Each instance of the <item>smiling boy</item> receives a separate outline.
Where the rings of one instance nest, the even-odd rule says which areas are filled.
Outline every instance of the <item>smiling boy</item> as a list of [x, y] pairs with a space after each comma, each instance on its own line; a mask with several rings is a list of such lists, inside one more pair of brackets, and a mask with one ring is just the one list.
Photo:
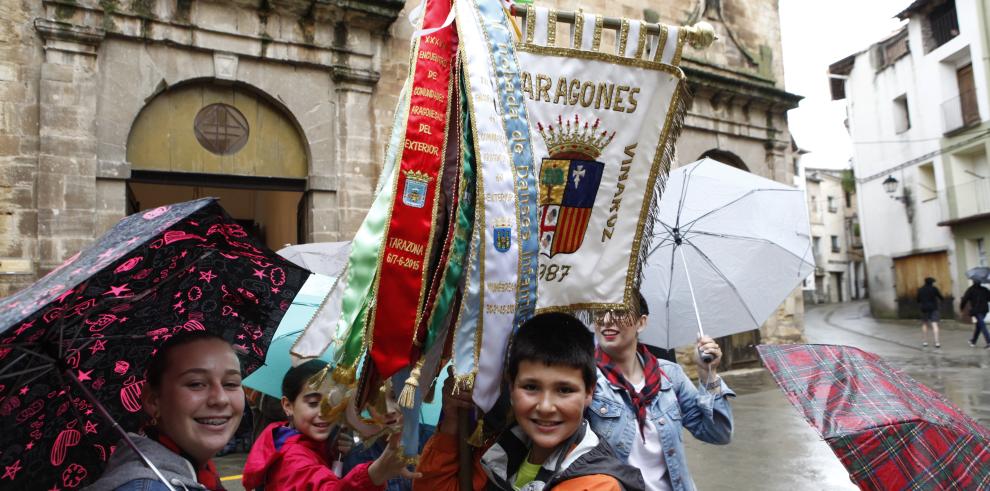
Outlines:
[[[579, 320], [567, 314], [551, 313], [537, 315], [522, 325], [512, 341], [507, 368], [511, 404], [516, 423], [503, 433], [496, 443], [476, 458], [473, 479], [473, 490], [550, 490], [563, 491], [586, 490], [642, 490], [645, 486], [638, 470], [622, 463], [614, 456], [610, 447], [591, 430], [583, 415], [585, 408], [591, 403], [596, 377], [593, 334]], [[463, 391], [456, 396], [451, 394], [453, 383], [444, 386], [444, 416], [437, 432], [424, 448], [418, 470], [423, 476], [414, 481], [414, 490], [441, 491], [458, 489], [457, 436], [457, 409], [470, 406], [470, 393]]]

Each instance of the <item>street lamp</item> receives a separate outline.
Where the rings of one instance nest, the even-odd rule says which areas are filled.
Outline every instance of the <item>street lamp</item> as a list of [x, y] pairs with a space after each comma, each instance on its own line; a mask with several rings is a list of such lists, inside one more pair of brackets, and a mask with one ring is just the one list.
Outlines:
[[898, 189], [899, 181], [891, 175], [890, 175], [881, 183], [885, 191], [893, 200], [903, 202], [907, 207], [909, 198], [906, 193], [903, 193], [902, 196], [895, 196], [894, 193], [896, 193]]
[[882, 185], [885, 191], [893, 198], [894, 198], [893, 194], [897, 191], [899, 181], [891, 175], [890, 175], [883, 181]]

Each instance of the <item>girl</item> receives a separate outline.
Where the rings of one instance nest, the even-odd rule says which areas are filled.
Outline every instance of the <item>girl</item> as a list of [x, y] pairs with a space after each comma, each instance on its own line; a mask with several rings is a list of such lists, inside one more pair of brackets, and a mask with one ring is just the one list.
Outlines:
[[334, 429], [331, 423], [321, 418], [319, 409], [323, 394], [308, 387], [307, 381], [327, 365], [322, 360], [311, 360], [289, 370], [284, 377], [282, 385], [282, 407], [288, 418], [288, 423], [277, 422], [270, 425], [259, 435], [248, 457], [243, 474], [243, 486], [249, 490], [381, 490], [389, 479], [400, 475], [409, 479], [419, 475], [408, 470], [397, 448], [401, 435], [393, 435], [383, 453], [374, 462], [358, 465], [343, 477], [339, 477], [331, 470], [328, 457], [327, 442]]
[[[156, 352], [146, 370], [146, 382], [142, 395], [144, 409], [151, 418], [144, 435], [130, 435], [136, 445], [158, 468], [174, 488], [181, 490], [223, 490], [216, 468], [210, 459], [225, 446], [238, 428], [245, 404], [239, 359], [230, 344], [216, 335], [203, 331], [182, 332], [166, 341]], [[121, 441], [110, 459], [106, 470], [99, 480], [87, 489], [98, 491], [164, 491], [168, 489], [130, 448]]]

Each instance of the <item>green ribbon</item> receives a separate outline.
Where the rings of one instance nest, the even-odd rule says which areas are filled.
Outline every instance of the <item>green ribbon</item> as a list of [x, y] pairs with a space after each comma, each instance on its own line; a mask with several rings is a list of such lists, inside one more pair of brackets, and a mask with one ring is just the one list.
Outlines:
[[339, 368], [352, 368], [362, 353], [364, 346], [369, 296], [377, 271], [378, 258], [384, 236], [385, 226], [388, 220], [394, 193], [394, 183], [398, 172], [397, 157], [405, 127], [406, 117], [409, 107], [409, 81], [407, 80], [400, 97], [393, 122], [392, 131], [386, 153], [382, 180], [372, 206], [353, 239], [348, 260], [348, 281], [343, 295], [341, 315], [336, 332], [343, 333], [343, 342], [338, 352], [335, 365]]
[[454, 241], [446, 267], [442, 274], [440, 290], [437, 295], [433, 310], [430, 314], [423, 350], [424, 353], [430, 350], [442, 328], [463, 275], [466, 252], [470, 241], [474, 223], [476, 183], [475, 179], [473, 141], [469, 111], [466, 94], [466, 87], [461, 76], [459, 91], [460, 96], [461, 132], [460, 142], [461, 156], [461, 173], [459, 185], [459, 195], [454, 234]]

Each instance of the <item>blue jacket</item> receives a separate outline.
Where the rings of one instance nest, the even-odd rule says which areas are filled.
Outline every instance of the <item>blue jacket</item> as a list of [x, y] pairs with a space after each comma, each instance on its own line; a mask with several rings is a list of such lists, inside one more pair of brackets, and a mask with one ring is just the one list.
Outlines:
[[[697, 439], [714, 444], [729, 444], [732, 435], [733, 421], [731, 408], [726, 396], [736, 396], [722, 381], [722, 393], [716, 396], [712, 395], [702, 387], [693, 385], [680, 366], [665, 360], [657, 360], [667, 377], [661, 377], [661, 390], [648, 409], [647, 417], [654, 422], [659, 432], [670, 481], [674, 491], [692, 491], [696, 489], [687, 466], [682, 436], [682, 428], [688, 429]], [[625, 390], [610, 383], [599, 370], [593, 401], [587, 409], [587, 416], [594, 430], [613, 447], [618, 457], [624, 461], [628, 461], [633, 439], [640, 438], [636, 415], [629, 396]]]

